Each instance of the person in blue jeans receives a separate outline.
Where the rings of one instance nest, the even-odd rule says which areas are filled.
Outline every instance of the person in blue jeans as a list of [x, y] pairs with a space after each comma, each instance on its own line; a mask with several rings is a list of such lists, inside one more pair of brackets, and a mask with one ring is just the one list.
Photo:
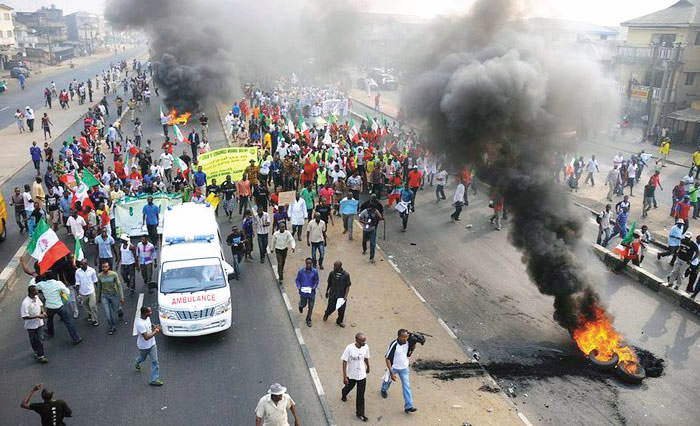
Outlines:
[[153, 326], [150, 320], [152, 310], [148, 305], [140, 308], [140, 318], [135, 321], [135, 326], [137, 333], [137, 346], [139, 354], [136, 358], [135, 369], [140, 372], [141, 370], [141, 364], [149, 355], [151, 359], [151, 377], [150, 386], [162, 386], [163, 384], [159, 374], [160, 370], [155, 336], [160, 333], [161, 329], [159, 325]]
[[149, 238], [151, 242], [154, 246], [158, 246], [158, 232], [157, 228], [159, 223], [159, 219], [160, 207], [153, 203], [153, 197], [148, 196], [147, 203], [142, 210], [142, 221], [146, 226]]
[[372, 264], [376, 261], [374, 260], [376, 245], [376, 231], [378, 222], [384, 219], [382, 216], [377, 210], [375, 205], [371, 204], [359, 214], [359, 220], [362, 225], [363, 235], [362, 243], [363, 255], [366, 254], [367, 248], [367, 243], [369, 242], [370, 255], [369, 260]]
[[46, 300], [45, 305], [47, 312], [47, 333], [50, 337], [54, 337], [54, 316], [58, 315], [65, 326], [74, 344], [79, 344], [82, 340], [73, 326], [71, 317], [68, 306], [70, 301], [70, 291], [64, 284], [56, 279], [56, 275], [51, 271], [47, 271], [43, 276], [43, 280], [36, 283], [37, 287], [43, 294]]
[[417, 411], [412, 402], [412, 396], [409, 378], [409, 362], [408, 358], [411, 356], [413, 349], [408, 341], [409, 334], [406, 329], [399, 329], [397, 335], [397, 339], [391, 342], [385, 355], [385, 359], [387, 370], [383, 378], [380, 393], [383, 398], [388, 398], [388, 390], [392, 382], [397, 381], [397, 376], [401, 381], [404, 404], [404, 412], [409, 413]]
[[117, 316], [119, 308], [123, 305], [124, 301], [123, 288], [120, 277], [116, 272], [112, 271], [109, 263], [105, 261], [101, 265], [101, 273], [97, 275], [98, 280], [97, 291], [97, 301], [103, 305], [109, 326], [108, 335], [114, 334], [118, 320]]

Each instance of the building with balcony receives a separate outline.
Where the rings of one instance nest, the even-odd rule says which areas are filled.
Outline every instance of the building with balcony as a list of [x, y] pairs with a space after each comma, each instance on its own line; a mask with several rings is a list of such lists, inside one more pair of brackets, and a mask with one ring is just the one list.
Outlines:
[[4, 4], [0, 4], [0, 69], [5, 69], [4, 65], [11, 57], [16, 47], [16, 43], [14, 33], [14, 22], [12, 16], [12, 8]]
[[697, 144], [700, 137], [700, 111], [694, 112], [692, 106], [700, 103], [700, 89], [700, 0], [681, 0], [667, 8], [620, 24], [628, 28], [627, 41], [617, 49], [613, 62], [613, 69], [618, 79], [625, 109], [633, 123], [643, 126], [647, 133], [656, 125], [669, 128], [675, 143]]
[[64, 22], [62, 10], [52, 5], [50, 8], [43, 7], [33, 12], [15, 12], [14, 17], [16, 24], [22, 25], [27, 38], [32, 39], [31, 46], [22, 46], [21, 53], [28, 61], [48, 63], [52, 64], [58, 62], [72, 58], [74, 53], [74, 47], [66, 43], [68, 39], [66, 26]]

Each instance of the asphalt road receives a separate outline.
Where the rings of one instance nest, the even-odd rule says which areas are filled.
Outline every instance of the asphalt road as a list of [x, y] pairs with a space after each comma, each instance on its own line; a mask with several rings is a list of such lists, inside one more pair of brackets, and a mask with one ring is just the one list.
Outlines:
[[[513, 400], [534, 424], [637, 424], [646, 425], [695, 423], [700, 411], [696, 403], [696, 391], [699, 378], [700, 357], [697, 353], [700, 325], [697, 318], [626, 277], [608, 272], [586, 246], [596, 238], [596, 223], [582, 210], [585, 243], [580, 246], [578, 258], [591, 276], [591, 283], [615, 319], [615, 325], [629, 343], [646, 349], [666, 360], [666, 372], [661, 378], [648, 379], [638, 388], [621, 385], [613, 375], [609, 380], [595, 380], [580, 373], [562, 372], [551, 378], [523, 378], [516, 368], [502, 368], [506, 363], [533, 365], [564, 357], [576, 356], [579, 352], [566, 331], [552, 320], [552, 298], [539, 293], [528, 277], [518, 253], [508, 242], [508, 224], [505, 220], [502, 232], [493, 230], [488, 221], [490, 213], [485, 195], [470, 196], [470, 205], [463, 211], [461, 223], [450, 225], [451, 201], [455, 186], [452, 178], [446, 192], [449, 200], [437, 204], [431, 187], [419, 192], [416, 211], [409, 219], [408, 232], [400, 233], [400, 219], [395, 211], [387, 211], [386, 242], [379, 233], [378, 243], [397, 264], [401, 271], [453, 330], [464, 345], [479, 350], [483, 364], [492, 369], [505, 390], [512, 385], [517, 396]], [[648, 257], [644, 264], [657, 261]], [[548, 372], [557, 370], [553, 363]]]
[[[144, 48], [137, 47], [93, 63], [85, 67], [68, 71], [45, 78], [40, 77], [35, 81], [33, 76], [27, 80], [25, 91], [11, 91], [0, 96], [0, 110], [9, 104], [9, 109], [0, 113], [0, 127], [5, 127], [14, 123], [14, 109], [29, 105], [35, 110], [43, 106], [43, 88], [52, 80], [56, 82], [58, 88], [67, 87], [73, 78], [82, 79], [92, 78], [108, 66], [111, 61], [115, 62], [125, 58], [131, 58], [142, 53]], [[25, 233], [21, 235], [14, 219], [14, 208], [9, 205], [14, 187], [22, 187], [33, 182], [36, 174], [30, 161], [29, 151], [27, 146], [27, 163], [23, 168], [0, 187], [4, 199], [8, 210], [7, 240], [0, 244], [0, 270], [3, 269], [27, 237]], [[79, 134], [83, 127], [82, 120], [79, 119], [60, 135], [55, 135], [50, 144], [54, 150], [54, 158], [57, 158], [57, 153], [63, 141], [68, 138]], [[116, 96], [109, 95], [108, 100], [110, 104], [110, 115], [108, 119], [116, 119], [116, 108], [113, 103]], [[101, 88], [93, 95], [93, 100], [97, 103], [102, 93]], [[79, 107], [77, 100], [71, 103], [71, 107], [87, 108], [87, 104]], [[37, 141], [43, 149], [43, 142], [40, 134], [37, 134]], [[42, 177], [46, 170], [46, 165], [42, 163]], [[122, 95], [121, 87], [117, 94]], [[56, 101], [56, 107], [61, 108]]]
[[[83, 318], [78, 320], [78, 332], [85, 341], [77, 347], [73, 346], [59, 321], [55, 338], [45, 342], [50, 364], [40, 365], [33, 361], [27, 336], [17, 312], [24, 294], [23, 286], [17, 286], [0, 304], [5, 320], [1, 322], [0, 375], [0, 411], [6, 424], [37, 424], [37, 415], [18, 406], [25, 393], [34, 383], [42, 382], [69, 403], [75, 416], [70, 424], [202, 424], [223, 425], [253, 423], [255, 406], [270, 384], [277, 381], [286, 386], [297, 405], [302, 424], [325, 425], [325, 417], [287, 315], [286, 309], [269, 265], [257, 261], [243, 265], [241, 281], [234, 281], [231, 286], [234, 324], [229, 330], [217, 334], [195, 338], [179, 338], [157, 337], [162, 377], [166, 385], [159, 389], [148, 386], [150, 364], [144, 363], [140, 375], [133, 368], [136, 349], [132, 329], [138, 295], [127, 296], [124, 324], [113, 337], [108, 335], [101, 309], [101, 325], [97, 328], [88, 325]], [[141, 114], [144, 123], [144, 139], [151, 138], [160, 145], [157, 98], [150, 110]], [[211, 141], [213, 148], [222, 147], [225, 143], [218, 118], [213, 109], [206, 111], [210, 119], [210, 136], [220, 135]], [[227, 235], [231, 226], [222, 216], [219, 221], [222, 235]], [[157, 299], [145, 292], [144, 304], [154, 305]], [[144, 292], [141, 281], [138, 276], [137, 291]], [[125, 123], [125, 132], [131, 132], [131, 123]], [[230, 263], [230, 250], [224, 251]]]

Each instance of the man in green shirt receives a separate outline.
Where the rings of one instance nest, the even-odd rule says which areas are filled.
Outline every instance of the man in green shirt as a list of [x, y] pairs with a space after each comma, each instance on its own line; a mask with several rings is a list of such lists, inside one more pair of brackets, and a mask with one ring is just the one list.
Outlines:
[[304, 199], [306, 205], [307, 213], [307, 218], [311, 219], [313, 217], [314, 203], [314, 195], [311, 182], [307, 182], [300, 194], [300, 197]]
[[693, 205], [693, 211], [692, 215], [693, 219], [697, 219], [700, 215], [700, 209], [698, 205], [698, 197], [700, 189], [700, 183], [696, 182], [688, 189], [689, 200], [692, 207]]
[[42, 275], [45, 279], [36, 283], [37, 288], [43, 293], [46, 300], [45, 305], [47, 312], [47, 334], [52, 337], [54, 336], [54, 316], [57, 314], [65, 325], [74, 344], [79, 344], [82, 340], [78, 335], [73, 325], [68, 306], [70, 299], [70, 291], [63, 283], [57, 280], [55, 275], [51, 270]]
[[101, 266], [101, 272], [98, 276], [97, 297], [98, 302], [103, 304], [109, 327], [108, 335], [112, 335], [116, 330], [117, 318], [119, 306], [123, 306], [124, 301], [123, 288], [119, 275], [110, 269], [109, 263], [103, 262]]

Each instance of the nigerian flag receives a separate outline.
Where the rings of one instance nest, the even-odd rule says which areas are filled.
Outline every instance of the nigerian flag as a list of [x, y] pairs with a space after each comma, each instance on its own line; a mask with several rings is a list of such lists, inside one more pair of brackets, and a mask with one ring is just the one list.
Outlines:
[[75, 261], [78, 262], [84, 259], [85, 258], [80, 241], [78, 238], [75, 242], [74, 249], [73, 253]]
[[636, 221], [634, 221], [628, 230], [625, 236], [621, 242], [623, 244], [628, 244], [632, 242], [634, 238], [634, 233], [636, 226]]
[[172, 127], [173, 127], [173, 131], [176, 139], [178, 142], [183, 142], [184, 140], [184, 136], [183, 134], [177, 125], [177, 124], [174, 123]]
[[45, 219], [41, 218], [34, 230], [31, 238], [27, 247], [27, 252], [38, 262], [40, 275], [45, 272], [57, 261], [70, 253], [65, 244], [59, 240], [57, 235], [48, 225]]

